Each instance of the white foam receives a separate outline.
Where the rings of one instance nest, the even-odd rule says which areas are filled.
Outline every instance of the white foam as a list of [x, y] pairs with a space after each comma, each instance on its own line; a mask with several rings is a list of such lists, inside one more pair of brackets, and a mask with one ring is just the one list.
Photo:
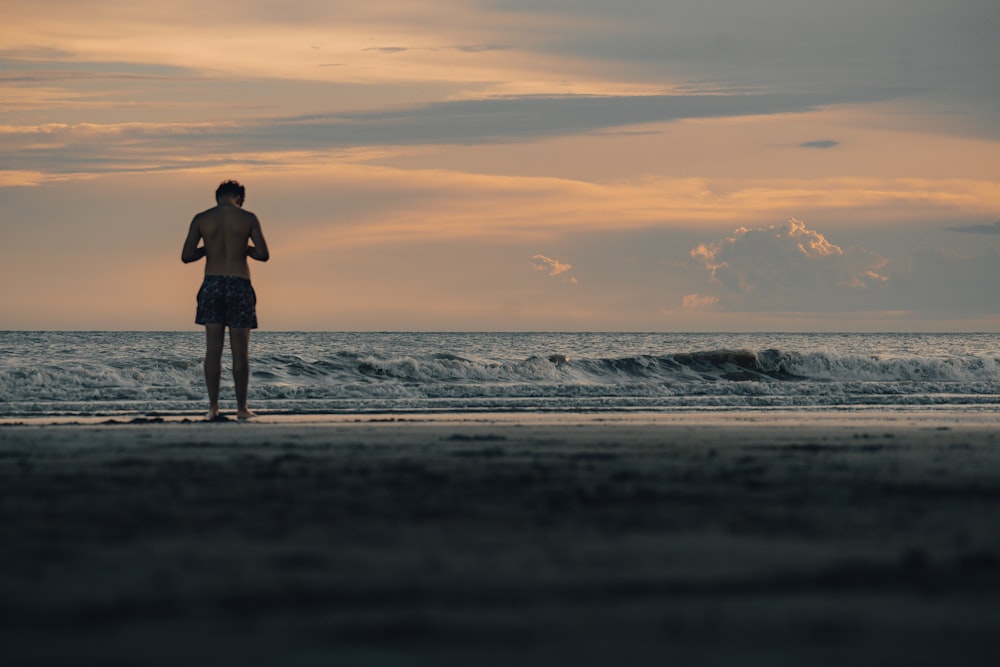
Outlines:
[[[941, 405], [987, 406], [1000, 404], [1000, 363], [987, 337], [974, 346], [966, 337], [886, 336], [756, 335], [747, 346], [746, 336], [699, 335], [553, 334], [272, 334], [253, 338], [251, 399], [259, 409], [288, 412], [527, 410], [679, 409], [822, 406], [831, 407]], [[201, 338], [185, 334], [129, 334], [124, 346], [115, 334], [81, 334], [0, 332], [0, 341], [14, 352], [0, 361], [0, 418], [28, 414], [114, 414], [139, 410], [163, 412], [201, 411], [204, 403]], [[226, 370], [223, 392], [231, 391]]]

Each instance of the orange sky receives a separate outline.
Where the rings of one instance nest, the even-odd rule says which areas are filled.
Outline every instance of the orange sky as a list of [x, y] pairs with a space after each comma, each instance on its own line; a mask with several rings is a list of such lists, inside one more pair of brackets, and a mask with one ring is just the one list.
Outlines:
[[[180, 248], [191, 215], [210, 206], [217, 182], [236, 177], [248, 186], [247, 207], [261, 217], [273, 261], [253, 267], [263, 329], [278, 330], [999, 330], [1000, 122], [993, 79], [1000, 57], [990, 30], [1000, 10], [980, 0], [816, 3], [769, 0], [664, 3], [645, 1], [374, 2], [345, 8], [322, 2], [240, 2], [226, 21], [206, 20], [202, 6], [184, 0], [156, 8], [105, 0], [86, 3], [44, 0], [7, 7], [0, 42], [0, 263], [6, 288], [0, 296], [0, 329], [191, 329], [200, 268], [179, 263]], [[837, 250], [810, 254], [808, 242]]]

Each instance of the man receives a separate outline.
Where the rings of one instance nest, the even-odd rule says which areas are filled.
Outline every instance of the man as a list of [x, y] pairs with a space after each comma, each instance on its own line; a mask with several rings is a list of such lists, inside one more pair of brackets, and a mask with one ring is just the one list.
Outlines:
[[192, 220], [182, 253], [182, 260], [185, 264], [206, 258], [204, 280], [197, 297], [197, 310], [195, 322], [206, 326], [206, 352], [204, 370], [210, 405], [208, 420], [224, 420], [219, 408], [219, 394], [221, 374], [221, 361], [226, 327], [229, 328], [238, 419], [246, 419], [254, 416], [247, 403], [249, 371], [249, 339], [251, 329], [257, 328], [256, 296], [251, 283], [247, 257], [263, 262], [269, 260], [269, 253], [258, 218], [252, 213], [242, 209], [246, 188], [237, 182], [230, 180], [222, 183], [216, 191], [216, 206], [197, 215]]

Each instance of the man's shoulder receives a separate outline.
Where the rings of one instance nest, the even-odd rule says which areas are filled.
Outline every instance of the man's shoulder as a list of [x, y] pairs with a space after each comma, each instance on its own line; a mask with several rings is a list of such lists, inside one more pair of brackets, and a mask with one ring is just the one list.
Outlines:
[[216, 206], [209, 209], [207, 209], [198, 213], [194, 216], [194, 220], [197, 221], [203, 220], [215, 217], [218, 215], [218, 208], [220, 207]]
[[196, 214], [195, 219], [214, 219], [233, 218], [254, 219], [257, 217], [252, 212], [236, 207], [215, 206]]
[[254, 213], [241, 207], [222, 205], [217, 205], [198, 214], [199, 216], [214, 217], [232, 216], [235, 217], [254, 218], [256, 217]]

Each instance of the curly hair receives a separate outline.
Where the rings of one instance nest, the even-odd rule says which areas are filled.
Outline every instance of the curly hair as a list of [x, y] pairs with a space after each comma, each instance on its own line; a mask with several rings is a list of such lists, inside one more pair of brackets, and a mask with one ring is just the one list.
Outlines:
[[227, 180], [220, 184], [215, 193], [216, 198], [218, 201], [221, 197], [228, 196], [236, 196], [241, 206], [245, 198], [245, 187], [235, 180]]

